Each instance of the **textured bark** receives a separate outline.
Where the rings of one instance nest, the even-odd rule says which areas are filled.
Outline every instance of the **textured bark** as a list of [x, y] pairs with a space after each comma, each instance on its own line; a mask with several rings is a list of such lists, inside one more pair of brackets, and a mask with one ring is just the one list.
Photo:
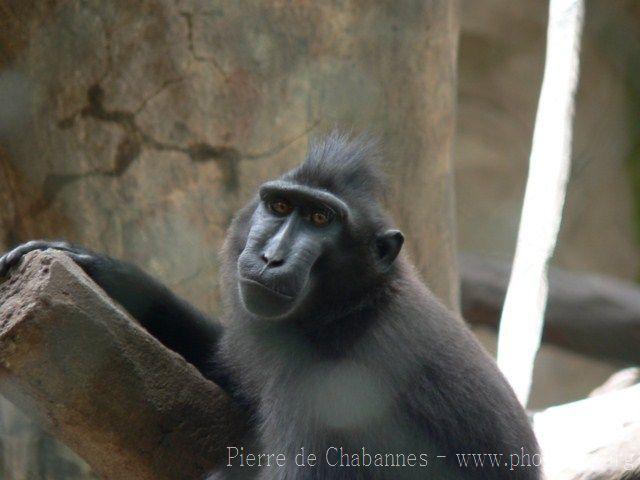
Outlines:
[[198, 479], [226, 462], [226, 446], [244, 444], [242, 436], [247, 430], [242, 414], [217, 386], [203, 378], [196, 369], [175, 353], [168, 350], [142, 329], [119, 307], [114, 304], [70, 259], [60, 252], [36, 252], [29, 255], [0, 289], [0, 392], [82, 456], [102, 478], [153, 480]]
[[[549, 268], [549, 299], [545, 315], [543, 341], [604, 360], [612, 360], [631, 365], [637, 365], [640, 360], [640, 289], [637, 285], [601, 275], [571, 273], [555, 268]], [[461, 291], [463, 315], [468, 322], [497, 328], [509, 277], [510, 263], [489, 260], [475, 255], [463, 255], [460, 262], [462, 283]]]

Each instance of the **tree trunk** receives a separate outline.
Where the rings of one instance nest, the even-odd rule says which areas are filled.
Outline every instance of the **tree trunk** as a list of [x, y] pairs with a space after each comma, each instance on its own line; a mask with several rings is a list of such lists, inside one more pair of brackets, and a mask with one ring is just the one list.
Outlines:
[[[430, 287], [447, 303], [457, 309], [451, 146], [453, 135], [458, 14], [454, 0], [287, 2], [281, 0], [204, 2], [153, 0], [135, 2], [62, 0], [45, 2], [0, 0], [0, 203], [0, 248], [34, 237], [61, 237], [139, 264], [212, 315], [220, 312], [217, 253], [233, 213], [253, 195], [258, 185], [296, 165], [304, 156], [308, 137], [336, 125], [357, 131], [367, 128], [381, 138], [392, 180], [389, 207], [407, 238], [407, 247]], [[21, 478], [21, 472], [7, 472], [6, 478]]]

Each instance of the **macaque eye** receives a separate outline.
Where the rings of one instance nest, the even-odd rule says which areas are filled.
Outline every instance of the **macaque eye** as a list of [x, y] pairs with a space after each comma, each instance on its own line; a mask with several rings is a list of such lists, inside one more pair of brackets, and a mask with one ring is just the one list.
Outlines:
[[329, 214], [324, 212], [318, 211], [316, 211], [311, 214], [311, 220], [314, 225], [319, 227], [327, 225], [331, 220], [331, 218]]
[[290, 203], [285, 200], [279, 199], [269, 203], [269, 209], [276, 214], [281, 216], [285, 216], [291, 213], [293, 209], [293, 207]]

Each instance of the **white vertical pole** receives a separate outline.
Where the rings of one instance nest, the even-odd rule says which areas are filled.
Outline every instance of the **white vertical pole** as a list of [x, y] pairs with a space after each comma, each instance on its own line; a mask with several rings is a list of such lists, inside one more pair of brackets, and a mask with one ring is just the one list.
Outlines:
[[498, 343], [498, 364], [512, 386], [521, 404], [526, 405], [530, 391], [534, 364], [541, 338], [548, 290], [547, 265], [553, 253], [561, 220], [570, 165], [575, 91], [579, 74], [579, 50], [584, 11], [583, 0], [550, 0], [545, 67], [534, 130], [527, 182], [513, 266], [501, 319]]

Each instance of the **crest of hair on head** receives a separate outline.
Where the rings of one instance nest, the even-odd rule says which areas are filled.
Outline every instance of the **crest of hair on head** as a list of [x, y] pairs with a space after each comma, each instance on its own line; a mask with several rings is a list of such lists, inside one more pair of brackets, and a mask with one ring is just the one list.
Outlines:
[[359, 192], [379, 198], [385, 193], [386, 178], [382, 169], [382, 160], [380, 155], [378, 142], [369, 134], [361, 134], [357, 136], [353, 136], [334, 130], [328, 135], [311, 140], [307, 156], [302, 164], [287, 175], [286, 179], [302, 184], [338, 193], [351, 192]]

